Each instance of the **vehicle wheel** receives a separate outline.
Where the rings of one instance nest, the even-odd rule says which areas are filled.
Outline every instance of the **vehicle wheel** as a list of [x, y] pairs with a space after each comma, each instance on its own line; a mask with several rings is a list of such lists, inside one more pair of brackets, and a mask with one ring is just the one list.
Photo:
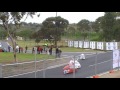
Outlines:
[[64, 70], [64, 74], [67, 74], [69, 72], [66, 70]]
[[66, 70], [62, 71], [65, 73], [63, 74], [66, 74]]

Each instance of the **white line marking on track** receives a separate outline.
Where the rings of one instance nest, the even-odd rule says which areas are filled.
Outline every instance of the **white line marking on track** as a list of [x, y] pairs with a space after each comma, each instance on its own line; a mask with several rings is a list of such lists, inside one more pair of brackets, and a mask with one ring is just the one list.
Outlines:
[[[63, 63], [65, 64], [56, 65], [48, 67], [45, 69], [37, 70], [36, 72], [37, 72], [50, 69], [62, 66], [67, 64], [68, 63]], [[19, 76], [32, 73], [36, 73], [34, 72], [36, 71], [31, 71], [33, 72], [29, 72], [21, 74], [14, 75], [5, 77], [2, 78], [8, 78], [12, 77]]]
[[89, 66], [89, 67], [94, 66], [100, 64], [111, 61], [113, 60], [112, 59], [102, 62], [96, 64], [90, 65]]

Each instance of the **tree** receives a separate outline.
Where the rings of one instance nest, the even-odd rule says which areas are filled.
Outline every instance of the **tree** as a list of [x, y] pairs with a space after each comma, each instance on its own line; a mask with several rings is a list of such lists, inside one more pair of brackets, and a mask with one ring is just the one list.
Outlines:
[[29, 39], [30, 37], [31, 36], [33, 31], [29, 29], [25, 29], [17, 33], [18, 36], [24, 37], [25, 42], [26, 41], [28, 37]]
[[[26, 15], [26, 20], [28, 16], [34, 17], [32, 16], [36, 14], [36, 12], [0, 12], [0, 20], [4, 29], [10, 38], [12, 42], [13, 50], [14, 58], [16, 63], [16, 49], [15, 51], [16, 45], [16, 41], [13, 35], [15, 35], [15, 32], [13, 33], [11, 33], [12, 29], [14, 31], [16, 31], [19, 27], [20, 29], [20, 23], [22, 18]], [[13, 29], [12, 27], [11, 29], [11, 24], [9, 23], [13, 23], [14, 27], [15, 27], [14, 30]]]
[[88, 35], [84, 33], [88, 32], [90, 29], [89, 23], [90, 24], [89, 20], [83, 19], [77, 23], [77, 25], [79, 29], [83, 34], [84, 41], [87, 36]]
[[65, 19], [59, 16], [57, 17], [50, 17], [45, 20], [42, 22], [42, 26], [40, 30], [36, 33], [38, 33], [38, 37], [39, 36], [43, 39], [48, 39], [50, 42], [51, 38], [54, 42], [54, 45], [57, 46], [57, 41], [61, 40], [61, 36], [64, 32], [64, 30], [68, 25], [69, 24], [68, 20]]
[[120, 19], [117, 19], [115, 24], [113, 28], [114, 28], [114, 33], [113, 34], [114, 38], [113, 39], [117, 41], [120, 41]]
[[92, 22], [92, 27], [95, 32], [99, 32], [102, 28], [101, 29], [101, 24], [103, 17], [103, 16], [99, 17], [94, 21], [96, 22]]
[[116, 18], [116, 16], [114, 12], [105, 12], [105, 14], [102, 20], [101, 25], [101, 26], [103, 30], [103, 36], [105, 41], [109, 41], [113, 40], [113, 35], [111, 34], [114, 34], [114, 28], [113, 28], [115, 24]]

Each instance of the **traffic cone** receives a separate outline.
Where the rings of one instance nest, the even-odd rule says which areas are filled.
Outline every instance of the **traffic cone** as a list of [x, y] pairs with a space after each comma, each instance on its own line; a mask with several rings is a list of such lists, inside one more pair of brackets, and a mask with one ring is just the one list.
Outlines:
[[99, 76], [98, 75], [94, 75], [93, 78], [99, 78]]
[[109, 73], [114, 73], [114, 70], [110, 70]]

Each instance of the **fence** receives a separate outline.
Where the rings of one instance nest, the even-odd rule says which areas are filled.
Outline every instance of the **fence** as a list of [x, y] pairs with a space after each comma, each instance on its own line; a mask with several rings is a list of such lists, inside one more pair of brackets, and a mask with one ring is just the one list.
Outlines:
[[[97, 52], [94, 54], [89, 55], [85, 54], [86, 58], [85, 60], [81, 60], [79, 55], [77, 56], [72, 56], [61, 58], [57, 58], [54, 60], [50, 59], [48, 60], [34, 61], [21, 63], [9, 64], [0, 65], [0, 77], [5, 78], [88, 78], [95, 75], [98, 75], [105, 72], [113, 70], [113, 53], [112, 51], [108, 51], [110, 52], [99, 53]], [[76, 60], [81, 63], [81, 68], [76, 71], [74, 69], [73, 73], [68, 74], [64, 74], [63, 72], [63, 68], [68, 64], [70, 60], [72, 60], [73, 58], [74, 62]], [[118, 66], [117, 68], [114, 68], [119, 70]], [[74, 65], [75, 67], [75, 64]]]
[[[53, 59], [44, 60], [36, 61], [27, 62], [21, 63], [7, 64], [1, 65], [2, 69], [2, 77], [10, 77], [15, 76], [22, 75], [30, 73], [35, 73], [39, 71], [42, 71], [46, 69], [52, 68], [54, 66], [55, 68], [55, 65], [59, 66], [63, 64], [63, 65], [67, 63], [68, 63], [71, 58], [71, 55], [70, 57], [60, 58], [56, 58], [55, 60]], [[34, 76], [33, 74], [32, 78], [33, 76], [36, 77], [36, 75]]]
[[82, 48], [96, 49], [99, 50], [109, 50], [107, 51], [111, 50], [118, 49], [120, 48], [120, 42], [104, 42], [90, 41], [68, 41], [68, 47]]

